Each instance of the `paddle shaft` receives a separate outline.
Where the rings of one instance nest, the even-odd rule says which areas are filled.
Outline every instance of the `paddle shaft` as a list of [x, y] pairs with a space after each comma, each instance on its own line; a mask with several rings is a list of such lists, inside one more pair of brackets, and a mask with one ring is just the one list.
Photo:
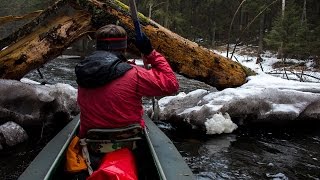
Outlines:
[[[138, 16], [138, 13], [136, 5], [135, 0], [129, 0], [129, 4], [131, 15], [133, 22], [135, 30], [136, 36], [137, 39], [142, 40], [142, 32]], [[159, 113], [157, 109], [156, 111], [156, 107], [158, 107], [158, 105], [155, 97], [152, 97], [152, 101], [154, 114], [153, 120], [158, 120], [158, 115]], [[148, 65], [143, 61], [144, 65], [145, 68], [148, 69]], [[143, 59], [143, 55], [142, 58]]]
[[[131, 16], [134, 26], [136, 37], [137, 39], [135, 40], [142, 40], [143, 36], [142, 38], [142, 32], [139, 19], [138, 17], [138, 13], [136, 5], [135, 0], [129, 0], [129, 4], [131, 15]], [[143, 58], [143, 55], [141, 55], [144, 65], [145, 68], [148, 69], [148, 65], [145, 62]]]
[[131, 13], [131, 15], [133, 22], [135, 30], [135, 31], [137, 38], [142, 39], [142, 32], [138, 16], [138, 14], [136, 6], [135, 0], [129, 0], [129, 4]]

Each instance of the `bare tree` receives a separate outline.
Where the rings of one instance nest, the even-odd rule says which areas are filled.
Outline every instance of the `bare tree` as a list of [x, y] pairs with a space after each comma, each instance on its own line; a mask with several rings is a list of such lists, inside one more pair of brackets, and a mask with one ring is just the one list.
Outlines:
[[[281, 42], [281, 44], [278, 50], [278, 54], [277, 57], [282, 59], [282, 61], [284, 57], [283, 56], [283, 42]], [[286, 0], [282, 0], [282, 21], [284, 18], [285, 12]]]
[[233, 51], [232, 51], [230, 59], [232, 59], [235, 52], [237, 46], [239, 42], [242, 38], [244, 34], [246, 31], [257, 18], [267, 10], [265, 9], [267, 9], [279, 0], [275, 0], [268, 5], [264, 6], [264, 8], [250, 21], [244, 29], [239, 36], [238, 40], [233, 48]]
[[306, 12], [307, 0], [304, 0], [303, 9], [301, 19], [301, 24], [302, 24], [307, 21], [307, 13]]
[[167, 2], [161, 2], [157, 4], [154, 3], [154, 1], [150, 1], [148, 5], [149, 9], [148, 7], [148, 16], [151, 20], [153, 10], [160, 5], [165, 3]]
[[286, 5], [286, 0], [282, 0], [282, 18], [284, 18], [285, 12], [285, 5], [286, 7], [285, 3]]
[[165, 11], [166, 13], [164, 21], [164, 27], [169, 28], [169, 15], [170, 13], [169, 12], [170, 0], [166, 0], [166, 4]]
[[263, 42], [264, 34], [265, 18], [265, 13], [263, 12], [260, 17], [259, 30], [259, 39], [258, 48], [258, 52], [257, 52], [259, 56], [262, 53], [263, 49]]

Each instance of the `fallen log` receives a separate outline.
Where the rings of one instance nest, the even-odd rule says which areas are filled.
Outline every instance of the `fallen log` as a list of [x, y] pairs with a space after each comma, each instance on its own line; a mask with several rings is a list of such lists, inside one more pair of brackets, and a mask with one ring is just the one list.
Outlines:
[[[95, 0], [61, 0], [56, 3], [63, 2], [67, 2], [77, 9], [83, 9], [89, 13], [75, 13], [61, 16], [57, 14], [58, 17], [54, 18], [47, 23], [37, 28], [31, 33], [22, 37], [19, 41], [11, 45], [0, 53], [0, 77], [10, 79], [20, 79], [31, 70], [36, 68], [57, 56], [73, 42], [91, 28], [96, 29], [106, 24], [112, 23], [121, 25], [127, 30], [128, 34], [129, 49], [138, 54], [133, 44], [134, 38], [134, 29], [128, 7], [119, 1], [115, 0], [106, 0], [102, 2]], [[143, 31], [149, 36], [154, 48], [166, 56], [174, 71], [187, 77], [199, 80], [220, 89], [231, 87], [237, 87], [245, 83], [245, 80], [248, 74], [246, 69], [238, 63], [216, 54], [209, 50], [174, 33], [139, 13]], [[47, 18], [42, 18], [43, 22]]]
[[73, 42], [87, 32], [90, 28], [90, 15], [84, 11], [78, 11], [70, 15], [63, 13], [60, 15], [49, 20], [46, 25], [41, 26], [31, 33], [25, 36], [18, 41], [0, 52], [0, 77], [7, 79], [14, 79], [19, 80], [26, 74], [30, 71], [41, 66], [50, 60], [60, 55], [62, 51], [66, 49]]
[[33, 18], [39, 15], [42, 11], [43, 10], [40, 10], [30, 13], [20, 16], [14, 16], [10, 15], [8, 16], [0, 17], [0, 26], [2, 26], [7, 23], [11, 22], [16, 21], [24, 20]]
[[18, 41], [19, 39], [24, 37], [31, 33], [37, 28], [39, 28], [40, 25], [45, 25], [44, 22], [45, 22], [51, 17], [55, 15], [57, 15], [58, 9], [59, 9], [65, 6], [67, 2], [66, 1], [68, 0], [59, 0], [54, 4], [43, 11], [35, 18], [7, 37], [0, 40], [0, 50], [9, 45]]

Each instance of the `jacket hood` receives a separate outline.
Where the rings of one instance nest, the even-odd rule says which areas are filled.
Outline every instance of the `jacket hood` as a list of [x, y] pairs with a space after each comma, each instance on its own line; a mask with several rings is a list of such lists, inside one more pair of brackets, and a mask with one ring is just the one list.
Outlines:
[[87, 57], [82, 61], [76, 65], [75, 70], [78, 86], [86, 88], [95, 88], [100, 87], [123, 75], [133, 67], [124, 61], [126, 61], [125, 56], [118, 54], [113, 53], [106, 51], [96, 51], [91, 55]]

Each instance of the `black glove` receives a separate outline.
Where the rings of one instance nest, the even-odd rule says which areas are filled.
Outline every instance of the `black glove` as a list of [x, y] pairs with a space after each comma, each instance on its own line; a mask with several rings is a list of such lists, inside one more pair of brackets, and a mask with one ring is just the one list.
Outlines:
[[135, 40], [136, 38], [135, 43], [135, 45], [139, 50], [142, 54], [147, 55], [148, 55], [153, 51], [153, 47], [152, 46], [149, 38], [143, 33], [142, 32], [142, 37], [138, 37], [136, 34]]

